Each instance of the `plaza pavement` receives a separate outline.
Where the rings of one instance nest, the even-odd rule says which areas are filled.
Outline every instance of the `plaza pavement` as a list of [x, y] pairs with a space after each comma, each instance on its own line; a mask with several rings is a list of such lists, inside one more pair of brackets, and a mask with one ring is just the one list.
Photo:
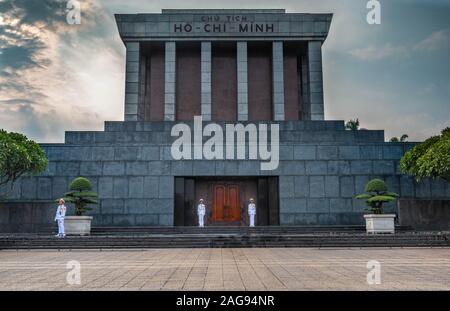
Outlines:
[[[136, 250], [92, 250], [68, 251], [46, 250], [14, 251], [0, 251], [0, 290], [247, 290], [450, 290], [450, 248], [379, 248], [357, 249], [259, 248], [241, 248], [239, 249], [158, 249]], [[67, 285], [66, 277], [69, 270], [65, 265], [73, 259], [81, 263], [81, 285]], [[381, 285], [370, 285], [366, 282], [369, 270], [366, 266], [369, 260], [377, 260], [381, 265]]]

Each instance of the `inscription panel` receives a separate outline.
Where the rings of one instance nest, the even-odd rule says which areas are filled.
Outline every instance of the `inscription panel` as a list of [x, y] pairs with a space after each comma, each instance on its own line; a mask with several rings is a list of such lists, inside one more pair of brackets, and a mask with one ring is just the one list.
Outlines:
[[166, 37], [172, 38], [197, 37], [275, 37], [292, 37], [290, 36], [313, 38], [317, 40], [324, 40], [327, 36], [333, 14], [274, 13], [222, 13], [205, 13], [181, 14], [172, 13], [154, 14], [117, 14], [116, 18], [121, 36], [126, 39], [128, 37], [148, 39]]

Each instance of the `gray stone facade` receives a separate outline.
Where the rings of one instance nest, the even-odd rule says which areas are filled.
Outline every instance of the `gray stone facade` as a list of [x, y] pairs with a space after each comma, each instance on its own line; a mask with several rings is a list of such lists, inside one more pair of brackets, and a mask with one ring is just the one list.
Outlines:
[[285, 116], [284, 105], [284, 72], [283, 68], [284, 64], [283, 59], [283, 41], [274, 41], [272, 45], [272, 58], [273, 58], [272, 62], [273, 70], [272, 68], [273, 80], [273, 104], [274, 120], [280, 121], [284, 120]]
[[[398, 192], [403, 199], [450, 199], [450, 184], [439, 181], [427, 180], [419, 184], [412, 178], [401, 174], [398, 167], [402, 155], [413, 147], [415, 143], [385, 143], [383, 131], [366, 130], [356, 131], [345, 131], [343, 121], [323, 121], [324, 113], [321, 48], [331, 23], [332, 14], [287, 14], [282, 10], [163, 10], [163, 14], [116, 15], [119, 30], [126, 47], [126, 85], [124, 122], [105, 122], [105, 131], [80, 131], [66, 132], [64, 144], [41, 144], [49, 160], [48, 168], [40, 176], [21, 177], [8, 201], [0, 203], [0, 231], [37, 230], [53, 221], [54, 201], [66, 192], [70, 181], [77, 176], [85, 176], [91, 180], [95, 191], [99, 194], [100, 203], [89, 214], [94, 216], [94, 226], [174, 226], [174, 177], [209, 176], [235, 177], [278, 176], [279, 217], [281, 225], [348, 225], [363, 224], [364, 202], [353, 199], [356, 194], [363, 192], [365, 184], [372, 178], [380, 178], [386, 181], [391, 191]], [[280, 125], [280, 163], [275, 171], [262, 171], [258, 160], [228, 160], [173, 160], [170, 147], [176, 138], [171, 136], [171, 129], [176, 123], [176, 40], [201, 40], [201, 110], [205, 127], [211, 121], [211, 42], [218, 40], [232, 40], [236, 41], [237, 91], [237, 121], [247, 124], [249, 104], [247, 42], [254, 40], [272, 41], [272, 103], [275, 121], [263, 121]], [[141, 117], [142, 95], [139, 91], [143, 83], [140, 79], [140, 41], [164, 41], [164, 121], [145, 123]], [[306, 57], [301, 59], [301, 99], [303, 103], [302, 121], [284, 121], [283, 41], [291, 40], [306, 41]], [[390, 204], [386, 210], [397, 213], [397, 204]], [[250, 24], [259, 24], [260, 28], [249, 31]], [[192, 122], [183, 122], [190, 125], [193, 129]], [[23, 228], [22, 223], [30, 225]]]
[[310, 115], [310, 120], [324, 120], [324, 110], [323, 87], [322, 57], [321, 47], [322, 43], [321, 41], [308, 41], [308, 71], [309, 75], [308, 80], [309, 99]]
[[220, 41], [237, 41], [237, 52], [238, 120], [248, 120], [248, 82], [247, 59], [247, 42], [256, 41], [272, 41], [272, 70], [273, 78], [272, 95], [274, 120], [284, 120], [283, 43], [291, 41], [307, 43], [306, 55], [301, 69], [305, 76], [301, 82], [306, 84], [302, 87], [303, 120], [324, 120], [324, 116], [321, 45], [325, 41], [331, 24], [332, 14], [319, 14], [287, 13], [283, 10], [162, 10], [162, 14], [119, 14], [115, 15], [120, 35], [127, 48], [127, 70], [126, 83], [128, 87], [125, 102], [125, 121], [143, 121], [143, 110], [138, 110], [138, 102], [144, 95], [144, 91], [139, 92], [137, 87], [144, 77], [139, 75], [140, 62], [139, 55], [140, 43], [165, 42], [165, 108], [164, 120], [171, 121], [176, 119], [175, 112], [176, 42], [187, 41], [201, 41], [201, 80], [201, 110], [204, 120], [211, 120], [211, 42]]
[[211, 86], [211, 75], [212, 71], [211, 56], [211, 42], [202, 42], [201, 45], [201, 113], [204, 121], [211, 121], [211, 91], [212, 93]]
[[[120, 34], [124, 41], [146, 40], [159, 38], [175, 40], [174, 39], [202, 40], [201, 37], [210, 37], [214, 40], [233, 39], [237, 37], [244, 37], [249, 40], [274, 40], [273, 38], [280, 40], [324, 40], [328, 34], [333, 14], [286, 13], [284, 9], [278, 10], [162, 10], [162, 14], [119, 14], [115, 15]], [[262, 27], [256, 28], [256, 24]]]
[[164, 120], [171, 121], [175, 120], [175, 113], [176, 91], [176, 49], [175, 42], [165, 42], [165, 83], [164, 116]]
[[[93, 132], [66, 132], [66, 144], [42, 144], [50, 162], [47, 170], [39, 176], [21, 178], [9, 203], [35, 204], [39, 203], [54, 208], [52, 200], [61, 196], [66, 191], [69, 181], [80, 175], [88, 177], [99, 194], [100, 202], [90, 214], [94, 216], [94, 226], [130, 226], [149, 225], [172, 226], [174, 214], [174, 176], [279, 176], [280, 225], [346, 225], [363, 223], [364, 203], [354, 199], [355, 194], [363, 192], [366, 182], [375, 177], [384, 179], [391, 190], [399, 193], [402, 198], [439, 199], [450, 199], [450, 184], [431, 180], [418, 184], [410, 177], [400, 174], [398, 167], [399, 159], [408, 150], [413, 147], [414, 143], [385, 143], [383, 131], [344, 131], [344, 121], [281, 121], [280, 126], [280, 165], [276, 171], [260, 171], [258, 160], [209, 160], [176, 161], [172, 159], [170, 147], [174, 137], [170, 137], [170, 131], [175, 122], [105, 122], [105, 131]], [[397, 206], [393, 204], [386, 210], [396, 212]]]
[[138, 42], [126, 42], [126, 85], [125, 100], [124, 117], [125, 121], [138, 121], [138, 116], [139, 88], [139, 84], [140, 50], [140, 46]]
[[238, 115], [238, 121], [248, 121], [248, 72], [247, 49], [247, 42], [237, 42], [237, 86], [238, 88], [237, 93]]

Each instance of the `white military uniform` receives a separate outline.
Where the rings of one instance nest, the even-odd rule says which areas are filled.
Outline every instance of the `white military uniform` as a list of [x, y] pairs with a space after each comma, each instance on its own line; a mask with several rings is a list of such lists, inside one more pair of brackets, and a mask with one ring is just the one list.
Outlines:
[[203, 203], [199, 203], [198, 206], [198, 217], [199, 227], [204, 227], [204, 217], [206, 213], [206, 209], [204, 204]]
[[248, 206], [248, 211], [250, 222], [250, 227], [254, 227], [255, 225], [255, 223], [256, 207], [255, 203], [249, 203]]
[[59, 205], [57, 209], [55, 217], [55, 221], [57, 221], [58, 225], [58, 236], [65, 236], [64, 224], [64, 220], [66, 212], [66, 206], [64, 205]]

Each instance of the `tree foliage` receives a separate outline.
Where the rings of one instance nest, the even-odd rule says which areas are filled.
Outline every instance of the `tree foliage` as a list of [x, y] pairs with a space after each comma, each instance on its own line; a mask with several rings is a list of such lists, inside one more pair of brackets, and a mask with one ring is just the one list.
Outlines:
[[410, 137], [406, 134], [403, 134], [400, 138], [400, 139], [397, 137], [392, 137], [390, 140], [390, 142], [406, 142], [406, 140]]
[[359, 119], [355, 119], [357, 120], [350, 120], [345, 124], [345, 128], [349, 130], [358, 130], [360, 125]]
[[450, 128], [446, 128], [442, 132], [440, 136], [434, 136], [417, 145], [403, 156], [400, 162], [400, 168], [402, 172], [409, 174], [415, 177], [417, 181], [421, 180], [428, 177], [435, 178], [441, 178], [449, 182], [450, 182]]
[[48, 164], [48, 161], [44, 152], [40, 146], [35, 142], [29, 139], [25, 136], [19, 133], [10, 132], [0, 129], [0, 187], [9, 188], [0, 197], [6, 197], [9, 192], [11, 192], [17, 179], [22, 176], [28, 174], [38, 174], [45, 170]]
[[77, 177], [70, 183], [69, 188], [70, 191], [64, 194], [64, 201], [76, 204], [75, 205], [75, 213], [77, 216], [81, 216], [88, 211], [93, 209], [88, 206], [90, 204], [98, 204], [97, 197], [97, 193], [93, 192], [91, 182], [87, 178], [81, 177]]
[[383, 204], [389, 202], [394, 201], [398, 198], [398, 194], [393, 192], [389, 192], [387, 186], [383, 180], [379, 179], [373, 179], [367, 183], [365, 189], [365, 193], [357, 195], [355, 198], [358, 199], [365, 200], [368, 207], [367, 210], [375, 214], [383, 214], [384, 210], [383, 209]]

